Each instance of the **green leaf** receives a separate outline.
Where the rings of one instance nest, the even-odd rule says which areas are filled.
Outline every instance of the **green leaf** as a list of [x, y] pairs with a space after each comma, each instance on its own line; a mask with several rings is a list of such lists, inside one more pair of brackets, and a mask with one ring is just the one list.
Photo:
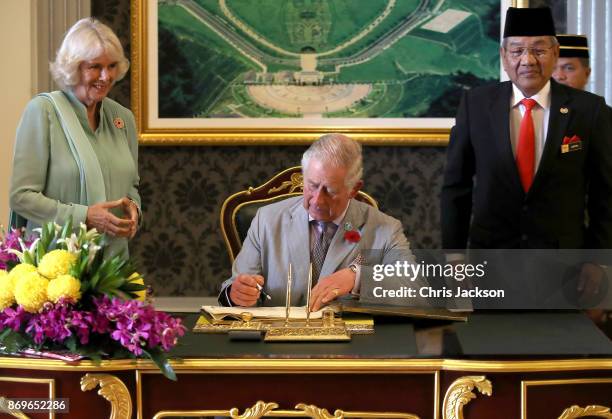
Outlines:
[[88, 280], [91, 289], [94, 290], [97, 288], [98, 282], [100, 278], [99, 272], [95, 272], [95, 274], [91, 277], [89, 281]]
[[43, 250], [46, 252], [51, 242], [55, 236], [55, 227], [53, 222], [50, 222], [43, 226], [41, 239], [39, 243], [43, 246]]
[[2, 341], [13, 331], [12, 329], [7, 327], [0, 333], [0, 342], [4, 342]]
[[100, 267], [104, 260], [103, 255], [103, 248], [96, 253], [96, 254], [90, 268], [90, 272], [97, 272], [100, 268]]
[[64, 343], [69, 351], [75, 353], [77, 352], [77, 342], [74, 336], [70, 336], [70, 337], [66, 339]]
[[116, 288], [109, 291], [109, 292], [112, 296], [116, 296], [124, 300], [128, 300], [133, 299], [126, 293], [119, 289]]
[[88, 256], [89, 252], [87, 249], [83, 249], [81, 255], [80, 254], [81, 259], [79, 265], [78, 264], [79, 275], [77, 278], [81, 276], [86, 270], [88, 261]]
[[30, 264], [34, 266], [36, 266], [35, 262], [30, 252], [26, 251], [23, 255], [23, 263]]
[[103, 350], [99, 348], [88, 346], [82, 346], [77, 348], [74, 352], [90, 359], [96, 364], [98, 365], [101, 363], [103, 355], [105, 354]]
[[91, 288], [90, 282], [85, 280], [81, 280], [81, 286], [80, 290], [82, 295], [84, 295], [88, 293]]
[[24, 348], [25, 347], [29, 346], [30, 342], [19, 333], [7, 327], [2, 333], [0, 341], [3, 346], [4, 346], [7, 353], [15, 353]]
[[137, 283], [129, 282], [124, 285], [121, 288], [122, 291], [130, 292], [137, 291], [142, 291], [147, 289], [146, 285], [139, 284]]
[[125, 278], [118, 276], [110, 276], [99, 282], [98, 288], [114, 289], [118, 289], [120, 288], [125, 284], [126, 280]]
[[177, 381], [177, 377], [176, 374], [172, 368], [166, 355], [162, 350], [158, 348], [154, 348], [149, 351], [143, 349], [143, 353], [151, 359], [157, 366], [165, 377], [173, 381]]
[[43, 242], [42, 240], [38, 242], [36, 248], [36, 265], [38, 266], [43, 257], [46, 253], [44, 247]]
[[72, 227], [73, 223], [72, 221], [72, 217], [71, 215], [68, 219], [68, 220], [64, 225], [63, 229], [62, 229], [60, 237], [61, 239], [65, 239], [71, 235], [72, 231]]

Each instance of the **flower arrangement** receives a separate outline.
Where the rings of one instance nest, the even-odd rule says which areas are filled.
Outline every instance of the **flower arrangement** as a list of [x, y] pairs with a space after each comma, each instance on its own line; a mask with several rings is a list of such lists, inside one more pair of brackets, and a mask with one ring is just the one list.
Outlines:
[[0, 344], [6, 352], [67, 350], [75, 354], [93, 359], [147, 356], [153, 360], [167, 377], [175, 380], [176, 376], [170, 366], [165, 353], [173, 347], [186, 330], [181, 320], [154, 309], [152, 305], [145, 301], [146, 291], [143, 278], [136, 272], [128, 259], [121, 255], [104, 258], [105, 245], [102, 236], [94, 229], [90, 230], [83, 224], [74, 232], [71, 220], [62, 227], [51, 222], [38, 229], [32, 240], [26, 240], [22, 231], [15, 229], [0, 237]]

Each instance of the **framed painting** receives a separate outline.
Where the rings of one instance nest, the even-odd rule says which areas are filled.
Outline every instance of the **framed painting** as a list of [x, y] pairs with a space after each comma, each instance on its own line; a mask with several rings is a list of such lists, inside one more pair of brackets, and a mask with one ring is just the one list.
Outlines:
[[137, 119], [141, 143], [147, 145], [306, 144], [324, 132], [344, 132], [367, 144], [446, 145], [462, 90], [500, 78], [499, 54], [500, 19], [510, 0], [418, 0], [132, 0], [132, 107]]

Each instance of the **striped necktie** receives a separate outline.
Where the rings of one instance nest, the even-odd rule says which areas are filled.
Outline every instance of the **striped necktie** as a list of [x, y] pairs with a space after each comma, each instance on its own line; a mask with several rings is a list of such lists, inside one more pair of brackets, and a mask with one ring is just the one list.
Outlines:
[[312, 273], [313, 283], [317, 283], [330, 243], [335, 232], [334, 223], [314, 220], [312, 221], [316, 233], [314, 242], [311, 247], [311, 260], [313, 267], [313, 275]]

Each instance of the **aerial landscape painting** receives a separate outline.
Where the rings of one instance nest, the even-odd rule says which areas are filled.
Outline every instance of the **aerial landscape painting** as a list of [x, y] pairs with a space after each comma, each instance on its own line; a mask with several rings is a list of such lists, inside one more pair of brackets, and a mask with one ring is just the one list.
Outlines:
[[157, 0], [157, 90], [158, 118], [453, 118], [463, 89], [500, 79], [499, 54], [500, 0]]

